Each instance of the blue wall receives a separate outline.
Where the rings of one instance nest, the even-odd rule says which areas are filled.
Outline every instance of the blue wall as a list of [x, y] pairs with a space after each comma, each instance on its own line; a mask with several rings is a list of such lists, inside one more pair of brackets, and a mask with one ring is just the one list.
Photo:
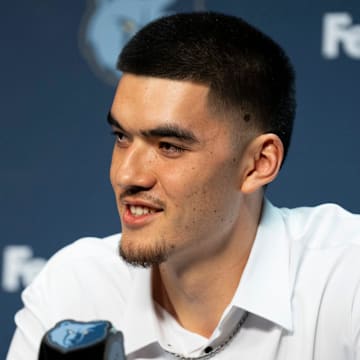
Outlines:
[[296, 68], [298, 81], [298, 110], [292, 146], [281, 176], [269, 187], [268, 196], [276, 205], [287, 206], [312, 205], [324, 202], [336, 202], [354, 212], [360, 212], [358, 184], [360, 180], [360, 112], [359, 105], [360, 63], [360, 4], [359, 0], [299, 2], [258, 0], [244, 1], [137, 0], [71, 1], [14, 0], [1, 4], [1, 110], [0, 155], [1, 159], [0, 198], [1, 223], [0, 258], [1, 283], [0, 292], [0, 321], [2, 328], [0, 335], [0, 358], [4, 358], [14, 328], [13, 315], [21, 305], [20, 292], [53, 252], [76, 239], [86, 235], [103, 236], [120, 231], [119, 222], [108, 178], [109, 163], [113, 141], [105, 117], [112, 100], [117, 74], [112, 71], [120, 47], [138, 27], [153, 18], [169, 12], [209, 9], [240, 15], [270, 35], [286, 49]]

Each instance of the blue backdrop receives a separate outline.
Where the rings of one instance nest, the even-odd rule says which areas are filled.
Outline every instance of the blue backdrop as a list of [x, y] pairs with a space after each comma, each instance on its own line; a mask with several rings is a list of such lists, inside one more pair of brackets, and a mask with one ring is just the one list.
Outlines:
[[360, 72], [360, 2], [356, 0], [326, 0], [313, 2], [280, 0], [274, 3], [264, 0], [239, 1], [183, 0], [81, 0], [71, 2], [56, 0], [13, 0], [1, 4], [1, 119], [0, 146], [1, 166], [0, 189], [1, 219], [0, 266], [1, 276], [0, 299], [0, 359], [4, 358], [14, 328], [13, 315], [21, 306], [20, 293], [44, 264], [45, 260], [58, 249], [80, 237], [88, 235], [104, 236], [121, 230], [108, 178], [109, 164], [113, 142], [105, 118], [111, 102], [118, 74], [113, 70], [117, 54], [124, 43], [139, 27], [153, 18], [168, 13], [209, 9], [242, 16], [270, 35], [286, 49], [297, 70], [298, 109], [293, 141], [287, 161], [278, 180], [268, 188], [268, 196], [276, 205], [287, 206], [313, 205], [324, 202], [335, 202], [354, 212], [360, 212], [358, 183], [360, 179], [359, 143], [360, 125], [359, 94]]

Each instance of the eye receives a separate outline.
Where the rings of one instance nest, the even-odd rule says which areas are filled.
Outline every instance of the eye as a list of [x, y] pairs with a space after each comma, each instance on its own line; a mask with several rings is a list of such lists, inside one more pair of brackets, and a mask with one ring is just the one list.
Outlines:
[[115, 136], [116, 142], [119, 146], [126, 145], [128, 142], [128, 138], [124, 132], [117, 130], [115, 130], [111, 133]]
[[165, 154], [175, 156], [185, 151], [185, 149], [176, 145], [166, 142], [160, 142], [159, 145], [159, 147]]

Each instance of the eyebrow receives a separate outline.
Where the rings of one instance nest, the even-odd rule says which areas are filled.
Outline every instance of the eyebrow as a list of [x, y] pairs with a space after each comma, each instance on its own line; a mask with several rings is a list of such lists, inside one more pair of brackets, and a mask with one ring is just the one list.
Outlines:
[[110, 110], [107, 115], [107, 121], [110, 126], [113, 126], [125, 132], [125, 131], [121, 125], [120, 125], [118, 121], [115, 120], [113, 116], [112, 117]]
[[[155, 137], [156, 138], [164, 137], [169, 138], [174, 138], [186, 142], [190, 144], [199, 143], [199, 141], [193, 132], [190, 130], [182, 128], [175, 124], [165, 124], [152, 129], [146, 130], [140, 130], [141, 135], [147, 138]], [[120, 124], [111, 114], [110, 111], [107, 116], [107, 120], [110, 125], [115, 127], [122, 131], [126, 132]]]

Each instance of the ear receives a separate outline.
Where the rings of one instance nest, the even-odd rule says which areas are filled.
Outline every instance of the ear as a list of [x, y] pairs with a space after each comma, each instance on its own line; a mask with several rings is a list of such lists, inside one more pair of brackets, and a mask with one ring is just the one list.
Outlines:
[[284, 148], [281, 140], [277, 135], [270, 133], [266, 133], [255, 138], [246, 148], [243, 160], [244, 162], [241, 190], [244, 193], [249, 194], [261, 188], [275, 179], [280, 169], [284, 154]]

